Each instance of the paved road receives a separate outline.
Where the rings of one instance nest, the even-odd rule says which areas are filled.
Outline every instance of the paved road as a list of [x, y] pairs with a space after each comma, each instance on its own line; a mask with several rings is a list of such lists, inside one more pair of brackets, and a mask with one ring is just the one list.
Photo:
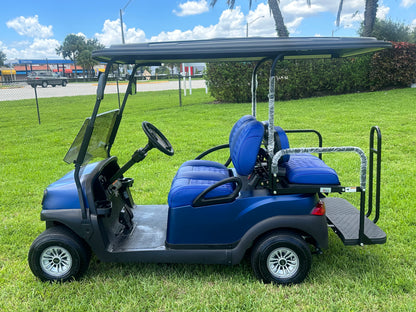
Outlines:
[[[38, 87], [37, 90], [38, 98], [59, 97], [81, 95], [89, 95], [96, 94], [97, 82], [93, 83], [68, 83], [67, 87], [58, 86], [54, 87], [50, 86], [46, 88]], [[34, 89], [30, 86], [24, 83], [22, 83], [16, 87], [10, 88], [6, 88], [3, 86], [0, 90], [0, 101], [27, 99], [34, 99]], [[138, 83], [138, 92], [147, 91], [176, 90], [178, 89], [178, 81], [155, 81], [153, 82]], [[105, 94], [117, 93], [117, 85], [114, 83], [110, 83], [106, 85]], [[205, 88], [205, 80], [192, 80], [192, 88]], [[124, 93], [127, 87], [127, 83], [120, 83], [119, 86], [120, 92]], [[189, 83], [187, 80], [187, 86], [189, 89]], [[182, 89], [183, 87], [183, 80], [182, 82]]]

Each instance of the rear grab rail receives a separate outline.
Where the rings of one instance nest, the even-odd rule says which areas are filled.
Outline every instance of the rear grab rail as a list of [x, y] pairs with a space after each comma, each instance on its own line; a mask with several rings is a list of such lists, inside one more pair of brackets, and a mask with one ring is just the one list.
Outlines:
[[[366, 216], [368, 217], [372, 214], [373, 204], [373, 193], [374, 183], [376, 188], [375, 195], [375, 216], [373, 220], [374, 223], [377, 223], [380, 213], [380, 197], [381, 189], [380, 191], [381, 175], [381, 155], [382, 147], [381, 149], [382, 139], [381, 132], [378, 126], [372, 126], [370, 133], [369, 156], [369, 171], [368, 194], [368, 208]], [[376, 155], [376, 178], [375, 183], [374, 180], [374, 155]], [[375, 134], [377, 137], [377, 148], [374, 148], [374, 138]]]

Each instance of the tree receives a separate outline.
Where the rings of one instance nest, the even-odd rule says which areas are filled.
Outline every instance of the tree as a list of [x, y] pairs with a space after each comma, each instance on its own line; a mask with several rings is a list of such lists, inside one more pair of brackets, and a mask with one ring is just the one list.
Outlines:
[[85, 39], [83, 36], [75, 35], [76, 34], [71, 34], [66, 36], [64, 40], [63, 44], [56, 49], [56, 53], [64, 58], [68, 58], [74, 62], [75, 70], [75, 74], [77, 71], [76, 63], [79, 55], [85, 48], [86, 44]]
[[339, 6], [337, 14], [336, 22], [336, 26], [339, 27], [340, 23], [341, 14], [343, 6], [343, 0], [340, 0]]
[[4, 64], [7, 59], [6, 54], [4, 52], [0, 51], [0, 66], [4, 66]]
[[416, 43], [416, 27], [414, 27], [412, 33], [411, 32], [411, 37], [410, 42], [412, 43]]
[[171, 73], [170, 73], [172, 77], [174, 74], [174, 69], [176, 68], [180, 69], [181, 65], [181, 63], [170, 63], [166, 65], [169, 67]]
[[104, 48], [104, 45], [100, 44], [97, 39], [90, 39], [86, 40], [85, 45], [81, 50], [79, 53], [78, 58], [78, 62], [83, 67], [84, 75], [85, 78], [85, 70], [87, 70], [87, 76], [89, 76], [89, 73], [93, 70], [93, 66], [99, 63], [92, 58], [92, 51], [102, 49]]
[[372, 36], [372, 34], [376, 18], [376, 16], [378, 5], [378, 1], [376, 0], [366, 0], [364, 16], [363, 28], [363, 32], [362, 36], [364, 37], [368, 37]]
[[[399, 22], [394, 22], [390, 19], [385, 20], [375, 19], [374, 27], [372, 31], [371, 36], [381, 40], [400, 42], [413, 42], [413, 34], [410, 26]], [[360, 36], [364, 36], [364, 23], [362, 23], [359, 32]]]
[[163, 66], [158, 66], [155, 70], [155, 74], [158, 75], [169, 75], [170, 71], [168, 67], [161, 65]]
[[[279, 37], [289, 37], [289, 33], [287, 28], [284, 22], [282, 14], [279, 6], [280, 2], [279, 0], [268, 0], [268, 4], [271, 12], [272, 12], [275, 23], [276, 31]], [[250, 7], [251, 5], [251, 0], [250, 1]]]
[[[364, 37], [368, 37], [373, 36], [372, 34], [374, 26], [376, 20], [376, 16], [378, 7], [378, 0], [366, 0], [365, 3], [364, 21], [363, 23], [362, 30], [360, 30], [360, 35]], [[339, 6], [337, 14], [336, 24], [339, 28], [340, 23], [340, 19], [343, 6], [343, 0], [340, 0]]]

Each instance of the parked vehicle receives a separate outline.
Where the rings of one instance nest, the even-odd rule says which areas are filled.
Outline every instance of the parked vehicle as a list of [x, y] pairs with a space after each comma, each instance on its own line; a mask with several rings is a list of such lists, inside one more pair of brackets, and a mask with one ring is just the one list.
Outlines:
[[28, 75], [27, 79], [27, 83], [33, 87], [40, 86], [44, 88], [46, 88], [49, 84], [53, 87], [60, 85], [64, 87], [68, 84], [68, 79], [57, 74], [49, 71], [33, 71]]
[[[334, 229], [345, 245], [382, 244], [386, 242], [386, 234], [376, 225], [380, 208], [380, 180], [381, 134], [378, 127], [372, 127], [370, 134], [369, 204], [366, 208], [367, 174], [367, 157], [360, 147], [322, 147], [322, 137], [316, 130], [286, 130], [274, 125], [275, 66], [283, 58], [349, 57], [390, 47], [390, 43], [370, 38], [243, 38], [116, 45], [93, 53], [94, 59], [107, 63], [106, 72], [99, 77], [96, 102], [91, 117], [87, 118], [64, 159], [68, 163], [75, 163], [75, 169], [46, 188], [42, 204], [41, 220], [46, 222], [46, 230], [35, 239], [29, 251], [28, 259], [31, 270], [40, 279], [46, 281], [64, 281], [80, 278], [87, 270], [92, 252], [102, 261], [171, 263], [238, 264], [248, 253], [255, 276], [266, 283], [290, 284], [303, 282], [311, 268], [312, 251], [318, 254], [328, 247], [328, 228]], [[252, 115], [229, 117], [236, 121], [229, 135], [229, 142], [213, 148], [182, 164], [172, 181], [166, 205], [136, 205], [130, 191], [134, 180], [124, 175], [135, 164], [144, 160], [153, 147], [168, 156], [174, 156], [174, 149], [166, 137], [151, 123], [143, 121], [142, 128], [148, 139], [146, 146], [137, 149], [126, 164], [119, 164], [117, 158], [110, 154], [135, 77], [135, 72], [142, 66], [173, 62], [193, 62], [244, 61], [258, 61], [253, 73], [253, 88]], [[113, 64], [134, 64], [125, 98], [120, 108], [97, 115], [104, 93], [104, 88]], [[354, 152], [361, 159], [359, 185], [349, 186], [343, 185], [335, 170], [326, 165], [322, 159], [322, 152]], [[263, 61], [274, 60], [270, 74], [269, 120], [261, 122], [256, 119], [256, 71]], [[300, 134], [310, 132], [318, 134], [319, 144], [313, 148], [291, 148], [286, 133]], [[230, 149], [230, 158], [225, 164], [204, 160], [206, 156], [220, 149]], [[356, 208], [344, 198], [330, 195], [352, 191], [360, 196], [360, 207]], [[375, 218], [370, 220], [373, 204], [373, 185], [376, 185], [375, 206]], [[104, 158], [100, 162], [88, 163], [95, 157]], [[376, 179], [373, 178], [373, 165], [376, 157]]]

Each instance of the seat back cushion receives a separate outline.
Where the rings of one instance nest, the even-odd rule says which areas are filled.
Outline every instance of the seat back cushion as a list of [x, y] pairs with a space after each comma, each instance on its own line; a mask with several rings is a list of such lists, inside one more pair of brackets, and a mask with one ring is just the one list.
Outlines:
[[231, 157], [234, 167], [239, 175], [246, 176], [250, 174], [253, 171], [264, 133], [264, 127], [262, 123], [254, 119], [254, 118], [250, 120], [246, 120], [240, 127], [235, 134], [230, 144], [230, 153]]
[[246, 115], [242, 117], [236, 122], [231, 130], [229, 137], [229, 141], [230, 147], [241, 127], [245, 122], [253, 120], [256, 120], [254, 116], [250, 115]]
[[[284, 130], [279, 126], [275, 126], [275, 131], [274, 135], [275, 143], [274, 153], [276, 153], [281, 150], [290, 148], [289, 141], [287, 136]], [[285, 162], [289, 161], [290, 157], [290, 155], [285, 155], [280, 159], [279, 163]]]

